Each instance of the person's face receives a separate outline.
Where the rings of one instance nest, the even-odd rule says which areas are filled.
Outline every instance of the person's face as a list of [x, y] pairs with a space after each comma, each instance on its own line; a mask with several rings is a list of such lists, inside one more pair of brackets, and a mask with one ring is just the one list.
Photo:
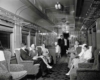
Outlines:
[[77, 41], [75, 41], [75, 45], [79, 45], [79, 42]]
[[42, 46], [43, 47], [45, 48], [45, 45], [43, 43]]
[[27, 47], [25, 46], [21, 47], [24, 49]]
[[57, 42], [55, 42], [55, 46], [57, 46]]
[[63, 39], [63, 36], [61, 34], [61, 39]]
[[83, 47], [84, 51], [86, 51], [88, 49], [85, 47]]

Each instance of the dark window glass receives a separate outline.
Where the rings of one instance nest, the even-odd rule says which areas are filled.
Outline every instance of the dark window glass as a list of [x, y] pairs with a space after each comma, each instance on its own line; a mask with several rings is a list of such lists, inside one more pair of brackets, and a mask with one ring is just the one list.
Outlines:
[[1, 42], [0, 47], [1, 45], [5, 48], [11, 49], [10, 48], [10, 34], [11, 33], [7, 32], [0, 31], [0, 44]]

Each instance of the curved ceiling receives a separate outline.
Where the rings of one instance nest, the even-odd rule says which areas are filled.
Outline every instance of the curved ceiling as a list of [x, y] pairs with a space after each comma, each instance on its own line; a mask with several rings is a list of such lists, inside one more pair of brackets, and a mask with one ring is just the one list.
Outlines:
[[[74, 14], [75, 10], [75, 1], [77, 0], [0, 0], [0, 7], [4, 9], [9, 11], [10, 12], [23, 18], [26, 20], [27, 20], [40, 26], [47, 30], [52, 31], [56, 25], [61, 25], [67, 21], [69, 21], [71, 25], [74, 24], [75, 24]], [[56, 10], [54, 6], [57, 2], [60, 2], [63, 7], [64, 7], [63, 11], [61, 10]]]
[[[53, 25], [51, 24], [40, 16], [41, 15], [37, 14], [37, 12], [31, 9], [30, 6], [27, 5], [22, 2], [23, 1], [17, 0], [0, 0], [0, 7], [10, 12], [23, 18], [23, 19], [28, 20], [28, 21], [36, 24], [44, 28], [45, 29], [46, 29], [50, 31], [54, 30], [53, 29]], [[45, 21], [45, 25], [44, 23]]]

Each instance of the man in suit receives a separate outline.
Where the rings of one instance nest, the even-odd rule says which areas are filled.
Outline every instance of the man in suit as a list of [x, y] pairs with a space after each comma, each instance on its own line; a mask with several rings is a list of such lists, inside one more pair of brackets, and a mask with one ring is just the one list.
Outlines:
[[39, 73], [40, 71], [43, 76], [48, 69], [47, 66], [41, 58], [36, 58], [38, 59], [34, 60], [33, 59], [30, 55], [29, 56], [30, 52], [27, 48], [25, 42], [23, 45], [22, 43], [22, 48], [20, 50], [20, 55], [23, 60], [29, 60], [34, 61], [34, 64], [40, 64], [40, 69]]
[[63, 56], [66, 51], [65, 50], [65, 40], [62, 34], [60, 37], [60, 39], [58, 39], [58, 45], [60, 46], [61, 50], [61, 56]]
[[25, 44], [22, 44], [22, 48], [20, 50], [20, 55], [23, 60], [33, 60], [31, 56], [29, 56], [29, 50], [27, 49]]

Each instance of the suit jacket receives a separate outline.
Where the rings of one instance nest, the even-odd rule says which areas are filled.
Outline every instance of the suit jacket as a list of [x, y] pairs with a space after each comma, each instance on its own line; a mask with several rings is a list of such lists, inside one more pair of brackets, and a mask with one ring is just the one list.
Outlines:
[[29, 56], [29, 52], [26, 50], [20, 49], [20, 55], [23, 60], [33, 60], [32, 57]]
[[58, 39], [58, 44], [62, 49], [65, 45], [63, 44], [65, 44], [64, 39]]

